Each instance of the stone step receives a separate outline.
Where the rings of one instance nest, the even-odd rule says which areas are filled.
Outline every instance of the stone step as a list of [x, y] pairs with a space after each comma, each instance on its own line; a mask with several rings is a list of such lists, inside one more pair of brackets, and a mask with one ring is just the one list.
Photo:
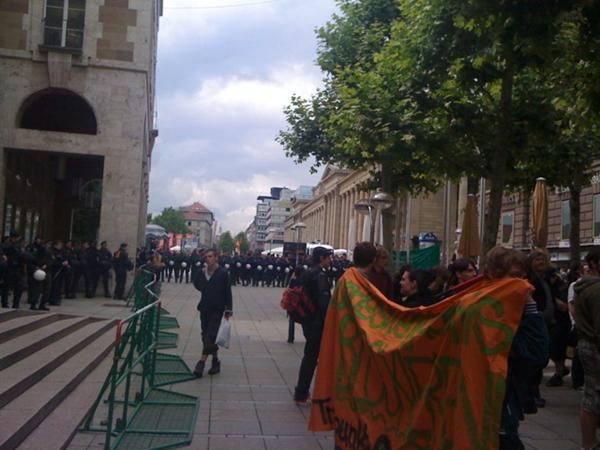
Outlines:
[[25, 309], [8, 309], [2, 308], [4, 309], [0, 309], [0, 323], [19, 317], [35, 315], [43, 314], [41, 311], [33, 311]]
[[37, 314], [33, 315], [16, 316], [12, 319], [5, 322], [0, 333], [0, 343], [4, 344], [6, 342], [12, 340], [52, 323], [63, 320], [72, 316], [60, 314]]
[[[4, 373], [10, 373], [12, 378], [21, 371], [20, 381], [14, 383], [0, 394], [0, 398], [4, 398], [4, 405], [0, 411], [0, 423], [4, 423], [0, 430], [0, 449], [8, 449], [17, 448], [52, 412], [57, 410], [61, 404], [109, 354], [115, 341], [114, 328], [116, 321], [97, 321], [91, 323], [55, 343], [44, 352], [37, 353], [5, 370], [0, 373], [0, 382], [4, 383]], [[62, 434], [66, 441], [72, 430], [65, 431], [64, 427], [55, 424], [54, 433]], [[43, 444], [36, 448], [61, 448]], [[92, 395], [96, 395], [98, 391], [94, 386]], [[68, 412], [62, 411], [68, 417]], [[24, 370], [29, 367], [29, 372]]]
[[79, 433], [78, 430], [96, 398], [110, 370], [112, 363], [112, 350], [108, 355], [62, 403], [18, 446], [19, 450], [38, 450], [42, 448], [55, 449], [63, 449], [80, 446], [86, 447], [93, 441], [97, 443], [104, 442], [104, 433]]
[[83, 327], [91, 323], [101, 320], [96, 318], [55, 315], [56, 316], [63, 316], [58, 320], [53, 322], [47, 323], [43, 326], [28, 333], [0, 345], [0, 370], [5, 369], [18, 362], [24, 359], [28, 356], [45, 348]]
[[[106, 321], [90, 323], [57, 341], [42, 351], [35, 353], [29, 357], [10, 366], [0, 372], [0, 408], [4, 407], [38, 382], [46, 377], [71, 358], [90, 344], [110, 328], [114, 326], [114, 322]], [[81, 321], [86, 318], [66, 319], [66, 320]]]

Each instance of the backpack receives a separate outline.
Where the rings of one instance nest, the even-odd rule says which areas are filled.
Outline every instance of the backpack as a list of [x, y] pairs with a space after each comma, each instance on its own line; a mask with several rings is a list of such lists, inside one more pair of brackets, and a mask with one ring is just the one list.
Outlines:
[[305, 292], [303, 286], [299, 286], [295, 287], [289, 287], [283, 293], [280, 305], [288, 314], [293, 321], [300, 324], [305, 324], [312, 321], [315, 318], [317, 310], [316, 306]]

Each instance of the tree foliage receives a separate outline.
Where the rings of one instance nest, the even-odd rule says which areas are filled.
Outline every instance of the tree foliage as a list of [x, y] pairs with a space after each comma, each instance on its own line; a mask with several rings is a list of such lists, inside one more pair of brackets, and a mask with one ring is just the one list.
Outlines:
[[[326, 76], [324, 87], [308, 100], [295, 96], [285, 111], [289, 127], [277, 136], [287, 155], [300, 162], [315, 157], [315, 167], [330, 162], [355, 169], [369, 168], [374, 184], [391, 192], [406, 191], [413, 193], [436, 191], [444, 180], [465, 176], [489, 179], [489, 205], [484, 236], [484, 246], [487, 250], [496, 243], [503, 194], [506, 188], [528, 189], [542, 170], [556, 174], [573, 161], [585, 145], [584, 160], [588, 165], [597, 147], [590, 135], [594, 135], [597, 122], [590, 110], [598, 104], [598, 18], [596, 2], [557, 0], [545, 3], [543, 9], [537, 1], [502, 2], [450, 0], [340, 0], [340, 13], [318, 31], [319, 63]], [[539, 165], [539, 155], [549, 156]], [[549, 135], [557, 138], [549, 143]]]
[[162, 226], [168, 232], [179, 234], [185, 234], [190, 232], [186, 224], [185, 218], [183, 212], [172, 207], [164, 208], [160, 214], [152, 218], [152, 223]]
[[243, 254], [248, 252], [250, 248], [250, 245], [247, 236], [245, 232], [241, 231], [241, 232], [237, 233], [234, 239], [235, 239], [236, 246], [239, 247], [239, 251]]
[[226, 231], [220, 234], [219, 240], [218, 247], [221, 252], [226, 255], [230, 255], [233, 251], [235, 247], [235, 242], [230, 231]]

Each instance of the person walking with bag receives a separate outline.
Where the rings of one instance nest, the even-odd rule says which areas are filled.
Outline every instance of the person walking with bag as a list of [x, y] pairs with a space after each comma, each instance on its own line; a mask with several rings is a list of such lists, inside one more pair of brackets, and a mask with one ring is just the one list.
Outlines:
[[201, 292], [201, 298], [197, 308], [200, 314], [200, 320], [203, 346], [202, 355], [195, 368], [194, 373], [198, 378], [202, 377], [208, 356], [212, 354], [212, 362], [208, 374], [213, 375], [219, 373], [221, 364], [218, 358], [218, 348], [216, 340], [222, 318], [229, 320], [232, 315], [232, 297], [231, 284], [227, 270], [219, 266], [217, 253], [213, 250], [209, 250], [205, 253], [206, 267], [197, 271], [193, 281], [195, 288]]

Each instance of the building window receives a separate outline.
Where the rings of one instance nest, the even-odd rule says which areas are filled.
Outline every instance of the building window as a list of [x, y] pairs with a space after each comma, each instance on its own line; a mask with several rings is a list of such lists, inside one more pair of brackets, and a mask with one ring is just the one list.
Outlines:
[[561, 240], [568, 240], [570, 237], [571, 224], [570, 209], [570, 203], [568, 200], [562, 202], [561, 209]]
[[514, 219], [514, 212], [509, 212], [502, 215], [502, 244], [512, 244], [513, 231]]
[[85, 0], [46, 0], [46, 13], [44, 23], [44, 44], [48, 46], [76, 49], [81, 49], [83, 44], [83, 37], [85, 13]]
[[593, 237], [596, 238], [600, 237], [600, 194], [596, 194], [598, 195], [594, 195], [593, 200]]

